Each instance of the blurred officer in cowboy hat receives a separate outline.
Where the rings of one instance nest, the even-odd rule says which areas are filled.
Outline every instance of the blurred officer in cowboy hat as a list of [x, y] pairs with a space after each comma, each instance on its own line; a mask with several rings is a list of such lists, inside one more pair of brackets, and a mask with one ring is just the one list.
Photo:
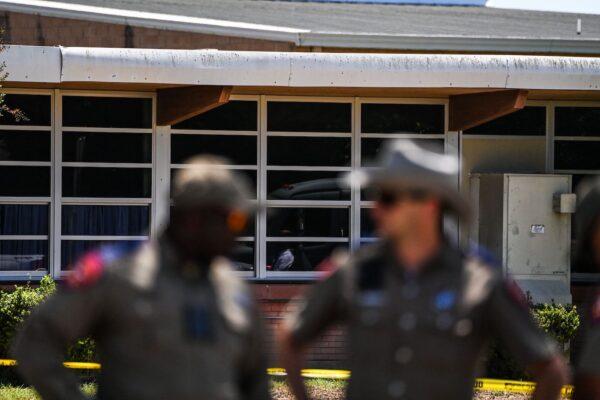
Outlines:
[[[576, 254], [576, 262], [580, 271], [595, 272], [600, 272], [600, 177], [583, 182], [580, 186], [578, 196], [580, 200], [576, 216], [576, 224], [578, 243]], [[575, 380], [575, 399], [580, 400], [600, 400], [600, 290], [597, 288], [586, 310], [582, 329], [584, 340], [583, 346], [577, 360]]]
[[551, 341], [536, 327], [529, 314], [526, 302], [516, 286], [504, 282], [499, 272], [477, 258], [467, 257], [454, 245], [445, 240], [442, 230], [443, 213], [449, 213], [465, 219], [470, 209], [455, 187], [459, 165], [457, 159], [425, 150], [408, 141], [395, 141], [388, 149], [376, 170], [363, 171], [349, 178], [354, 185], [374, 190], [376, 197], [372, 214], [381, 242], [361, 249], [348, 259], [335, 258], [339, 268], [330, 276], [315, 286], [295, 315], [290, 319], [281, 332], [283, 361], [288, 371], [289, 381], [298, 399], [308, 398], [300, 374], [302, 350], [331, 324], [343, 323], [347, 326], [349, 363], [352, 375], [347, 390], [348, 399], [442, 399], [471, 400], [477, 364], [485, 344], [492, 335], [499, 336], [538, 382], [535, 399], [557, 399], [566, 378], [566, 368]]
[[170, 221], [166, 231], [156, 240], [144, 244], [131, 253], [114, 247], [97, 250], [83, 257], [69, 278], [67, 287], [50, 298], [35, 311], [26, 323], [13, 348], [22, 374], [36, 389], [44, 399], [84, 399], [74, 375], [62, 366], [66, 347], [76, 339], [89, 336], [96, 340], [102, 367], [98, 381], [98, 398], [105, 400], [200, 400], [268, 399], [268, 384], [258, 311], [247, 286], [235, 275], [231, 262], [226, 257], [244, 226], [249, 212], [247, 184], [222, 166], [226, 161], [203, 155], [192, 160], [175, 178]]

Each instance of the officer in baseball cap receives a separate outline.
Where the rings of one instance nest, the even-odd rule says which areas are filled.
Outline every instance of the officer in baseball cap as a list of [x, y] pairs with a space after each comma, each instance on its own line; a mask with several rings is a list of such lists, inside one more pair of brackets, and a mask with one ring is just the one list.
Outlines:
[[[600, 177], [582, 182], [578, 191], [579, 203], [575, 221], [578, 241], [576, 252], [576, 262], [579, 271], [592, 272], [600, 272]], [[575, 380], [575, 399], [600, 399], [600, 291], [597, 287], [586, 309], [582, 329], [584, 340], [582, 349], [577, 360]]]
[[132, 252], [120, 251], [112, 247], [99, 249], [84, 256], [69, 277], [67, 287], [51, 297], [33, 313], [18, 336], [14, 349], [21, 373], [36, 389], [44, 399], [85, 399], [74, 376], [61, 365], [66, 346], [79, 338], [90, 336], [96, 341], [102, 366], [98, 382], [98, 397], [104, 399], [150, 400], [245, 399], [268, 399], [268, 385], [265, 356], [261, 341], [263, 337], [257, 307], [247, 287], [236, 275], [227, 256], [238, 234], [243, 230], [249, 212], [247, 183], [223, 167], [225, 160], [201, 155], [192, 160], [175, 176], [170, 223], [159, 239], [144, 244]]
[[408, 141], [392, 142], [376, 169], [362, 171], [349, 177], [352, 185], [375, 191], [375, 200], [372, 214], [381, 242], [361, 249], [348, 259], [334, 258], [339, 268], [314, 288], [280, 334], [284, 360], [291, 386], [298, 399], [306, 399], [307, 395], [300, 376], [302, 350], [329, 326], [339, 323], [346, 324], [349, 361], [352, 375], [347, 390], [348, 399], [471, 399], [477, 364], [485, 344], [491, 336], [499, 336], [537, 380], [536, 399], [557, 399], [562, 385], [566, 380], [566, 369], [552, 342], [536, 327], [529, 314], [526, 301], [517, 287], [504, 281], [499, 271], [476, 257], [467, 257], [443, 236], [442, 219], [445, 212], [464, 219], [468, 217], [469, 207], [456, 188], [456, 177], [459, 171], [458, 159], [425, 150]]

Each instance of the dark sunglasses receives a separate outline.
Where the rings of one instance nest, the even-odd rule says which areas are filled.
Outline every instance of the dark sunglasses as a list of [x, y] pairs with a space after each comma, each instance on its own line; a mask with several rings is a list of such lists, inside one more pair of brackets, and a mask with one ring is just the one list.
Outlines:
[[375, 201], [380, 205], [384, 207], [389, 207], [406, 200], [419, 201], [423, 201], [429, 197], [428, 193], [418, 190], [380, 190], [376, 192]]

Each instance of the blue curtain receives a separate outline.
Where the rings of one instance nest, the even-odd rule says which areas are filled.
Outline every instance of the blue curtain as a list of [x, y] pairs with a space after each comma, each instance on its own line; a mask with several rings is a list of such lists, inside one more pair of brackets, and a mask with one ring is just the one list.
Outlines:
[[62, 235], [144, 235], [148, 233], [150, 220], [149, 213], [149, 206], [110, 206], [88, 205], [67, 205], [62, 207]]
[[48, 235], [48, 205], [36, 205], [2, 204], [0, 207], [0, 235]]

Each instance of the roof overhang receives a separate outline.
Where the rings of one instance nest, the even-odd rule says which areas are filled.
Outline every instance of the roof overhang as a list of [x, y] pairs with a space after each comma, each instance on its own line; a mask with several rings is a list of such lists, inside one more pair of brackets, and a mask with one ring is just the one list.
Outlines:
[[305, 53], [289, 52], [246, 52], [207, 50], [177, 50], [39, 47], [35, 46], [8, 46], [0, 55], [0, 61], [6, 62], [9, 82], [66, 83], [70, 82], [143, 84], [290, 87], [409, 88], [473, 88], [575, 90], [600, 91], [600, 59], [573, 57], [467, 55]]
[[320, 32], [283, 26], [278, 26], [158, 13], [100, 7], [52, 1], [32, 0], [0, 0], [0, 10], [51, 17], [65, 18], [159, 29], [278, 41], [293, 43], [297, 46], [310, 46], [355, 49], [384, 49], [406, 51], [473, 52], [502, 53], [583, 54], [600, 55], [600, 39], [581, 39], [571, 40], [555, 38], [497, 37], [473, 36], [380, 34], [373, 32], [368, 33]]

